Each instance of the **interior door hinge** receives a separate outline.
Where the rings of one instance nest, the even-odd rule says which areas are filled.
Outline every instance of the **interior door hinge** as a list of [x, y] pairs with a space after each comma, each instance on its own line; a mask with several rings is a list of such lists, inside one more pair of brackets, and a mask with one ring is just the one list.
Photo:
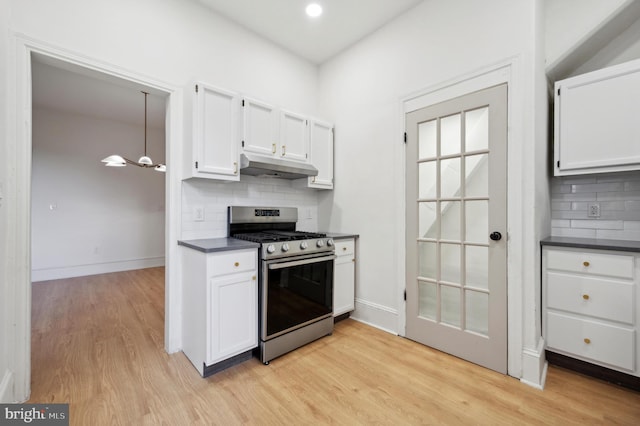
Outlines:
[[404, 136], [404, 142], [406, 145], [407, 141], [407, 134], [405, 131]]
[[195, 92], [198, 93], [199, 89], [198, 85], [195, 85]]
[[245, 101], [243, 98], [242, 103], [242, 107], [246, 106], [245, 105]]
[[407, 296], [406, 289], [404, 291], [404, 301], [408, 300], [407, 299]]
[[198, 169], [198, 161], [196, 161], [195, 164], [195, 168]]
[[244, 149], [245, 143], [244, 139], [241, 143], [241, 145]]
[[560, 166], [560, 162], [558, 159], [557, 164], [558, 169]]
[[559, 87], [557, 90], [557, 95], [560, 96], [560, 92], [561, 90]]

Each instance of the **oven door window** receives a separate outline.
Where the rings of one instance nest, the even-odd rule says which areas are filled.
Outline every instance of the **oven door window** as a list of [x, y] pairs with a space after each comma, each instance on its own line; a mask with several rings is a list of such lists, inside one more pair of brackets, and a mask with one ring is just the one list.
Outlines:
[[328, 315], [332, 313], [333, 274], [334, 260], [326, 260], [278, 269], [268, 269], [267, 285], [266, 330], [267, 338]]

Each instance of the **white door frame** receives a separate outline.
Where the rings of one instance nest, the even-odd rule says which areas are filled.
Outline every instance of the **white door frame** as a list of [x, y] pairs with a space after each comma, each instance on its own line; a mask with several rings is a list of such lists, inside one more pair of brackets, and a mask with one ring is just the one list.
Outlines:
[[12, 333], [7, 338], [13, 345], [11, 355], [14, 384], [14, 400], [19, 401], [27, 400], [30, 394], [31, 308], [31, 167], [32, 133], [31, 53], [38, 53], [65, 62], [153, 88], [168, 94], [166, 109], [166, 142], [167, 176], [165, 182], [165, 349], [169, 354], [181, 349], [181, 288], [177, 244], [181, 228], [181, 147], [183, 115], [183, 91], [179, 88], [96, 59], [77, 54], [16, 33], [11, 35], [13, 49], [9, 55], [8, 66], [9, 84], [8, 97], [7, 166], [9, 170], [6, 190], [8, 215], [7, 244], [14, 249], [8, 251], [6, 278], [13, 298], [7, 305], [14, 306], [6, 317], [13, 325]]
[[[409, 95], [402, 99], [400, 123], [404, 133], [406, 113], [426, 107], [473, 92], [504, 83], [508, 84], [507, 151], [507, 178], [507, 262], [508, 374], [518, 378], [522, 378], [523, 330], [523, 311], [522, 294], [523, 273], [522, 268], [523, 224], [523, 200], [521, 194], [523, 190], [523, 168], [519, 166], [522, 162], [522, 135], [513, 131], [523, 127], [521, 107], [515, 107], [523, 104], [523, 94], [519, 89], [524, 84], [520, 69], [520, 57], [513, 57], [477, 71], [450, 80]], [[404, 150], [397, 160], [401, 165], [402, 190], [397, 201], [398, 210], [396, 216], [402, 223], [398, 225], [398, 239], [396, 243], [399, 269], [398, 280], [398, 306], [399, 334], [404, 336], [406, 325], [406, 310], [404, 297], [405, 285], [405, 226], [404, 222], [406, 205], [404, 190], [406, 184]]]

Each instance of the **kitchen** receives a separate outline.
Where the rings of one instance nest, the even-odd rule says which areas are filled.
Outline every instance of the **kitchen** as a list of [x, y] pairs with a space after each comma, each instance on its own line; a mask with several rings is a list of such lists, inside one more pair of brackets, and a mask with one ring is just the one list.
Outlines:
[[[153, 41], [138, 36], [136, 16], [146, 16], [144, 5], [79, 6], [75, 13], [88, 19], [76, 21], [65, 31], [42, 22], [47, 16], [59, 22], [68, 22], [65, 11], [45, 3], [33, 2], [12, 6], [12, 13], [6, 14], [7, 26], [17, 33], [120, 66], [183, 87], [188, 79], [203, 78], [221, 87], [236, 89], [297, 111], [312, 113], [333, 122], [336, 127], [335, 190], [317, 194], [317, 229], [360, 234], [359, 283], [397, 283], [403, 281], [403, 218], [401, 116], [399, 104], [402, 98], [513, 57], [513, 137], [518, 141], [509, 152], [509, 163], [522, 166], [510, 169], [511, 231], [511, 262], [519, 267], [510, 269], [510, 293], [515, 299], [510, 309], [510, 320], [515, 326], [509, 338], [510, 372], [530, 383], [541, 385], [540, 325], [537, 320], [540, 282], [538, 241], [550, 232], [551, 214], [546, 163], [546, 114], [547, 90], [542, 61], [542, 9], [538, 2], [497, 2], [481, 6], [467, 1], [468, 15], [445, 2], [423, 2], [412, 12], [321, 67], [319, 73], [316, 67], [250, 34], [214, 14], [206, 15], [219, 25], [205, 29], [197, 4], [180, 7], [170, 1], [145, 28]], [[356, 301], [360, 319], [398, 334], [403, 315], [401, 286], [376, 284], [359, 287]], [[193, 212], [195, 205], [210, 203], [211, 190], [192, 204], [175, 206], [180, 197], [179, 183], [172, 179], [167, 205], [170, 217], [184, 218]], [[394, 40], [408, 41], [404, 28], [416, 29], [422, 39], [449, 39], [446, 46], [413, 42], [405, 49], [396, 49]], [[167, 333], [166, 346], [171, 353], [179, 348], [178, 326]], [[219, 207], [211, 224], [221, 233], [225, 223]], [[196, 237], [179, 232], [180, 227], [168, 233], [170, 240]], [[206, 51], [225, 58], [226, 66], [220, 68]], [[167, 35], [163, 28], [175, 28], [181, 22], [192, 22]], [[3, 205], [7, 203], [12, 192], [5, 182]], [[169, 151], [180, 156], [179, 144], [170, 144]], [[124, 28], [119, 34], [111, 35], [111, 25]], [[103, 20], [95, 21], [93, 7], [102, 13]], [[106, 44], [95, 26], [111, 37]], [[18, 235], [7, 241], [18, 243]], [[171, 264], [166, 267], [172, 281]], [[171, 312], [165, 319], [172, 325]], [[127, 10], [126, 15], [113, 10]]]

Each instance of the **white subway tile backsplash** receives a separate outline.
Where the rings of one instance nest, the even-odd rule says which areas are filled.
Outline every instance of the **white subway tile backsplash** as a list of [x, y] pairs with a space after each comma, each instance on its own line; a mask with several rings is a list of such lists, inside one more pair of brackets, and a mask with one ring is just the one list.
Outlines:
[[554, 210], [569, 210], [573, 207], [571, 205], [572, 203], [571, 202], [559, 201], [552, 201], [551, 205], [551, 209]]
[[600, 220], [589, 219], [585, 220], [571, 220], [571, 227], [574, 228], [600, 229], [608, 229], [606, 230], [615, 229], [624, 229], [624, 222], [621, 220], [614, 221], [610, 220]]
[[596, 238], [596, 229], [585, 229], [563, 228], [552, 228], [552, 235], [555, 236], [571, 237], [582, 238]]
[[[563, 236], [631, 240], [640, 240], [640, 172], [626, 172], [595, 175], [563, 177], [556, 177], [551, 180], [551, 202], [552, 236]], [[600, 218], [587, 217], [588, 205], [597, 202], [600, 206]]]
[[614, 182], [612, 183], [607, 183], [585, 184], [575, 184], [571, 185], [571, 193], [583, 193], [587, 192], [591, 193], [596, 192], [596, 193], [607, 192], [615, 192], [624, 191], [624, 182]]
[[[316, 190], [294, 188], [291, 180], [243, 176], [241, 182], [221, 182], [202, 179], [192, 179], [182, 182], [182, 232], [181, 239], [217, 238], [227, 236], [227, 207], [231, 205], [245, 205], [297, 207], [299, 216], [298, 228], [310, 231], [318, 231], [317, 226], [318, 196]], [[205, 221], [195, 221], [195, 206], [205, 206]]]

